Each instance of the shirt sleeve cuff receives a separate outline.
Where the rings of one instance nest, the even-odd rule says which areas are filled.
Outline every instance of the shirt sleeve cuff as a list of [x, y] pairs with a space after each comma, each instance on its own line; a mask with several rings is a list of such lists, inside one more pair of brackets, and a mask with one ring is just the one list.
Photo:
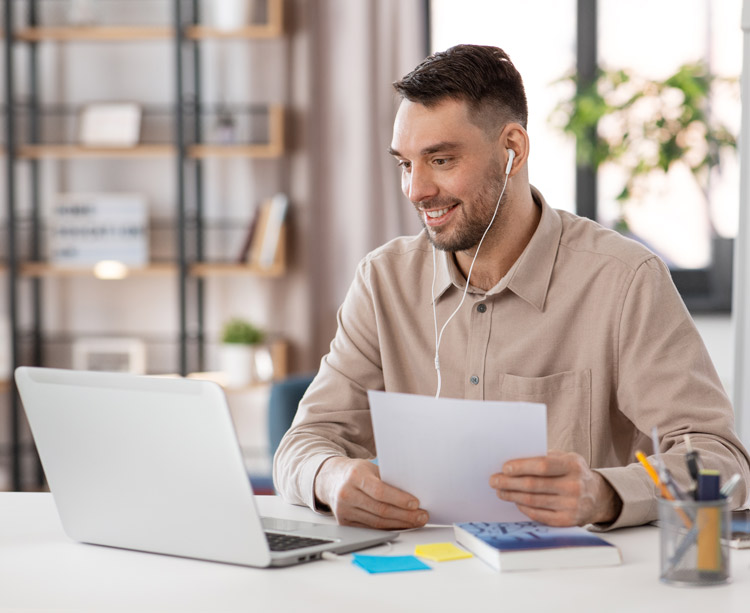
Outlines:
[[595, 469], [609, 484], [619, 496], [622, 502], [622, 507], [619, 515], [613, 522], [605, 524], [593, 524], [592, 529], [600, 531], [605, 531], [623, 527], [641, 525], [646, 524], [658, 518], [657, 492], [655, 487], [646, 473], [640, 466], [634, 466], [622, 467]]
[[304, 504], [314, 511], [321, 514], [331, 514], [331, 509], [318, 501], [315, 495], [315, 480], [323, 463], [327, 460], [337, 456], [330, 454], [319, 454], [308, 459], [300, 473], [298, 484], [298, 490], [303, 497]]

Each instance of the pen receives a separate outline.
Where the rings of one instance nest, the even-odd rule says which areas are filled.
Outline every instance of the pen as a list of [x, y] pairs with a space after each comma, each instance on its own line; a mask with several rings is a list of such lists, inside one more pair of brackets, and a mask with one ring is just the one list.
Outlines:
[[720, 495], [722, 498], [726, 498], [730, 497], [733, 491], [740, 481], [742, 476], [738, 473], [736, 473], [720, 488]]
[[652, 429], [651, 436], [652, 443], [654, 455], [660, 460], [659, 452], [659, 444], [657, 427], [655, 425]]
[[652, 443], [654, 450], [654, 455], [656, 459], [656, 468], [661, 481], [667, 488], [674, 498], [680, 500], [685, 500], [687, 497], [674, 480], [666, 465], [662, 459], [659, 447], [659, 443], [657, 427], [654, 426], [651, 433]]
[[[671, 494], [667, 488], [660, 480], [658, 475], [653, 467], [644, 454], [639, 449], [635, 455], [638, 460], [644, 468], [654, 483], [656, 484], [664, 498], [671, 501], [675, 501], [675, 497]], [[692, 527], [692, 522], [682, 509], [676, 508], [675, 510], [680, 516], [683, 522], [688, 529]]]
[[700, 460], [698, 452], [692, 447], [691, 441], [689, 435], [685, 433], [684, 440], [687, 450], [685, 457], [688, 470], [694, 485], [697, 485], [700, 468]]

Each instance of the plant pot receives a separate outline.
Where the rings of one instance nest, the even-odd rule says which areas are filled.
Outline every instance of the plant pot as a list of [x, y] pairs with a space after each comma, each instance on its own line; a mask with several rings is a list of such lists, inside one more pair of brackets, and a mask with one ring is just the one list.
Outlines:
[[232, 388], [243, 387], [252, 384], [255, 380], [255, 353], [256, 347], [253, 345], [226, 343], [221, 345], [219, 354], [220, 370], [225, 374], [227, 387]]

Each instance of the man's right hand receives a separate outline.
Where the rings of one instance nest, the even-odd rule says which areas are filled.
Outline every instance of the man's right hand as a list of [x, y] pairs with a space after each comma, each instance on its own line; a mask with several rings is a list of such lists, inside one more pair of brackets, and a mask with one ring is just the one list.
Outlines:
[[323, 463], [315, 480], [314, 488], [316, 497], [319, 502], [330, 507], [339, 524], [381, 529], [410, 529], [424, 526], [429, 518], [428, 513], [419, 508], [419, 501], [413, 496], [399, 489], [385, 483], [380, 479], [378, 467], [370, 461], [340, 457], [333, 457]]

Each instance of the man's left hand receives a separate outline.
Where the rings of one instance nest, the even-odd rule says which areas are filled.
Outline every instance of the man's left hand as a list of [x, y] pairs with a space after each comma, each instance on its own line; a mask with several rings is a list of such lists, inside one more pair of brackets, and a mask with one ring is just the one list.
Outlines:
[[614, 521], [620, 513], [622, 502], [616, 492], [600, 474], [591, 470], [582, 457], [577, 453], [551, 451], [548, 456], [510, 460], [503, 465], [502, 472], [491, 476], [490, 485], [496, 490], [499, 498], [516, 504], [521, 511], [533, 520], [554, 526], [572, 526], [593, 523], [606, 523]]

